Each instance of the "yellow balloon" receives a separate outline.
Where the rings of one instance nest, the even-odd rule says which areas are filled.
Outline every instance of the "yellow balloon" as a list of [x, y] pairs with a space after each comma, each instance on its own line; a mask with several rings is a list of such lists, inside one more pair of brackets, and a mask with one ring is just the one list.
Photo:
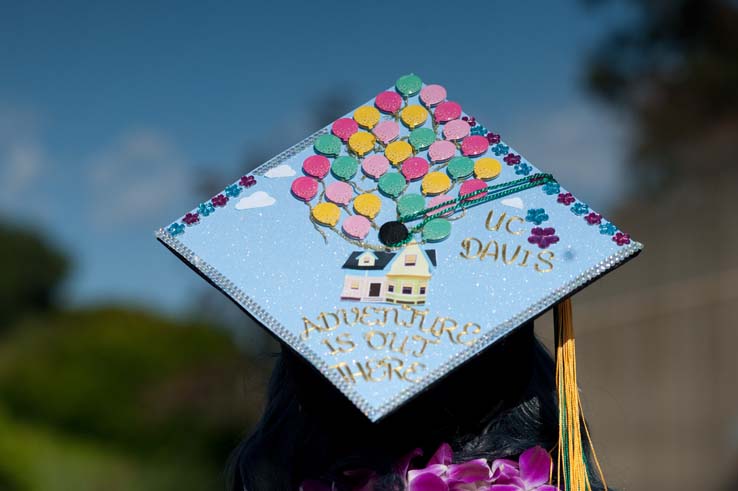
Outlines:
[[401, 119], [405, 125], [412, 129], [422, 125], [425, 123], [428, 117], [428, 111], [423, 107], [419, 105], [409, 105], [402, 110], [400, 115]]
[[421, 189], [424, 194], [436, 195], [447, 191], [451, 186], [451, 181], [446, 173], [435, 171], [437, 172], [432, 172], [426, 175], [421, 182]]
[[332, 203], [321, 203], [312, 208], [312, 215], [315, 221], [323, 225], [330, 226], [330, 227], [334, 226], [338, 223], [340, 216], [340, 210], [338, 206]]
[[477, 160], [474, 165], [474, 173], [477, 178], [484, 180], [494, 179], [500, 175], [502, 169], [502, 165], [498, 160], [488, 157], [484, 157]]
[[413, 149], [411, 145], [407, 142], [402, 140], [389, 143], [385, 149], [385, 155], [390, 162], [394, 165], [401, 163], [412, 155]]
[[368, 129], [372, 129], [380, 120], [380, 113], [375, 107], [369, 106], [364, 106], [357, 108], [353, 115], [354, 120], [361, 126]]
[[356, 197], [353, 204], [354, 209], [357, 213], [366, 217], [372, 219], [380, 212], [382, 203], [379, 197], [370, 193], [363, 193]]
[[348, 141], [349, 148], [354, 152], [360, 156], [362, 156], [371, 151], [374, 147], [376, 139], [374, 135], [370, 133], [360, 131], [352, 134]]

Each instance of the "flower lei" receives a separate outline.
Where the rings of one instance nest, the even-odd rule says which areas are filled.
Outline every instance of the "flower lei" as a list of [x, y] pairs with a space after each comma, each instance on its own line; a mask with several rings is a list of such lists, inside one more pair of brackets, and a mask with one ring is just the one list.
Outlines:
[[[396, 467], [396, 471], [405, 478], [405, 491], [560, 491], [557, 487], [549, 483], [552, 466], [551, 458], [546, 450], [539, 446], [533, 447], [523, 452], [517, 461], [509, 459], [495, 459], [490, 463], [482, 458], [454, 464], [452, 448], [444, 442], [436, 451], [423, 468], [410, 468], [413, 459], [422, 455], [422, 450], [416, 449], [401, 460]], [[372, 472], [359, 472], [363, 477], [352, 490], [356, 491], [373, 491], [376, 474]], [[330, 491], [336, 489], [334, 485], [319, 481], [309, 480], [302, 483], [299, 491]], [[357, 476], [357, 471], [347, 471], [346, 476]]]

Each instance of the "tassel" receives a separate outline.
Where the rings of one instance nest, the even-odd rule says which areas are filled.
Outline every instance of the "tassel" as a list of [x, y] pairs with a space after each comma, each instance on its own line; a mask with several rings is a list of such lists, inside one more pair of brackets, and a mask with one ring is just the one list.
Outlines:
[[592, 491], [587, 470], [587, 458], [584, 452], [583, 437], [589, 442], [595, 465], [604, 486], [607, 489], [603, 473], [591, 443], [589, 432], [583, 417], [577, 382], [575, 344], [571, 300], [567, 298], [556, 305], [554, 312], [554, 317], [556, 344], [556, 378], [559, 412], [559, 433], [557, 449], [557, 484], [562, 491]]

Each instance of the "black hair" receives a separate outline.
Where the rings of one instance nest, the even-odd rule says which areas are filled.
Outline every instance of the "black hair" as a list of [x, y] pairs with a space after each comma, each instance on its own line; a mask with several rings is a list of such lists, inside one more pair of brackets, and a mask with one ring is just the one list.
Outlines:
[[[251, 435], [233, 452], [228, 469], [228, 491], [295, 491], [304, 479], [322, 479], [334, 485], [336, 490], [351, 489], [343, 477], [346, 470], [369, 469], [381, 476], [374, 487], [375, 491], [403, 491], [405, 482], [394, 471], [395, 462], [419, 446], [428, 458], [443, 441], [451, 444], [457, 462], [477, 458], [491, 459], [516, 456], [536, 444], [551, 451], [557, 443], [558, 413], [555, 387], [554, 360], [535, 336], [532, 321], [517, 329], [379, 422], [372, 423], [326, 379], [302, 358], [284, 346], [273, 371], [264, 414]], [[593, 491], [602, 490], [602, 484], [592, 478]]]

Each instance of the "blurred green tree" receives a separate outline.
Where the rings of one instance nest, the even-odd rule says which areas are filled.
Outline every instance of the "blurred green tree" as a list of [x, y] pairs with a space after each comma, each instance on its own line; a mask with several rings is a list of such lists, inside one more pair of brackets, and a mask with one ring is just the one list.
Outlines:
[[2, 275], [0, 275], [0, 332], [4, 330], [15, 320], [26, 314], [47, 311], [53, 306], [61, 283], [68, 269], [68, 262], [64, 255], [52, 247], [43, 239], [33, 232], [4, 223], [0, 223], [0, 257], [2, 261]]
[[[637, 128], [632, 163], [637, 166], [639, 178], [647, 177], [647, 183], [658, 184], [671, 177], [703, 175], [723, 170], [727, 159], [732, 159], [738, 149], [738, 59], [738, 3], [730, 0], [631, 0], [635, 17], [623, 27], [608, 34], [592, 54], [588, 66], [588, 85], [595, 94], [633, 116]], [[586, 5], [613, 4], [612, 0], [584, 0]]]

